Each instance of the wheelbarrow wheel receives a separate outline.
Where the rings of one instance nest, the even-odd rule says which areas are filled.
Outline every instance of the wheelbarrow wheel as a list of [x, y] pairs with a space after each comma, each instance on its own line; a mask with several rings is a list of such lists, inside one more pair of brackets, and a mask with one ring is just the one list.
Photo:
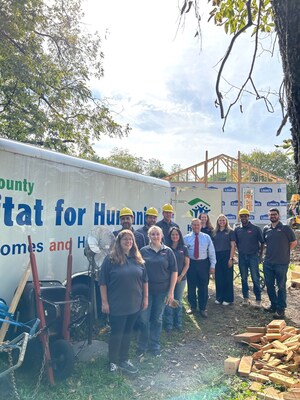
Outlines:
[[73, 349], [70, 343], [63, 339], [59, 339], [51, 342], [50, 347], [51, 361], [55, 380], [63, 380], [69, 377], [73, 371], [74, 365], [74, 354]]

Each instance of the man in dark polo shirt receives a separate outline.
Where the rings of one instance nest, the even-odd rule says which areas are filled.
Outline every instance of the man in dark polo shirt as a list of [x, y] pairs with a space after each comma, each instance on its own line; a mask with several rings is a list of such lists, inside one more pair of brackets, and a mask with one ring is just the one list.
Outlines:
[[243, 208], [239, 211], [239, 217], [241, 221], [241, 225], [235, 228], [236, 244], [238, 251], [238, 260], [241, 277], [243, 300], [243, 305], [250, 305], [249, 295], [248, 274], [250, 270], [250, 273], [253, 285], [253, 290], [256, 300], [255, 307], [260, 308], [261, 306], [261, 295], [260, 282], [259, 263], [261, 262], [263, 249], [264, 248], [262, 232], [260, 228], [249, 221], [250, 213], [247, 209]]
[[[279, 211], [276, 207], [269, 210], [269, 217], [271, 224], [264, 227], [263, 232], [263, 236], [266, 247], [266, 253], [263, 266], [268, 295], [271, 303], [269, 307], [265, 308], [265, 311], [271, 312], [275, 312], [274, 318], [284, 318], [286, 305], [286, 287], [287, 273], [290, 260], [290, 251], [296, 247], [297, 243], [294, 231], [287, 225], [282, 224], [279, 219], [280, 219]], [[276, 283], [278, 290], [275, 289], [275, 283]]]
[[145, 243], [145, 245], [148, 245], [149, 243], [148, 231], [151, 226], [155, 225], [157, 221], [158, 213], [157, 209], [153, 207], [149, 207], [146, 211], [145, 221], [145, 225], [141, 228], [137, 229], [137, 232], [141, 233], [144, 237]]
[[163, 205], [162, 209], [163, 219], [159, 221], [156, 225], [160, 227], [162, 229], [163, 233], [163, 242], [165, 243], [169, 233], [171, 227], [175, 226], [175, 227], [179, 228], [179, 227], [176, 223], [172, 221], [172, 217], [174, 213], [174, 210], [172, 205], [168, 203], [164, 205]]
[[122, 229], [116, 231], [112, 231], [115, 237], [119, 234], [118, 233], [125, 229], [129, 229], [133, 232], [138, 249], [140, 249], [146, 245], [145, 240], [143, 234], [142, 234], [136, 230], [133, 229], [132, 225], [134, 221], [134, 215], [131, 209], [127, 207], [125, 207], [120, 210], [119, 218], [120, 216], [120, 222], [122, 226]]

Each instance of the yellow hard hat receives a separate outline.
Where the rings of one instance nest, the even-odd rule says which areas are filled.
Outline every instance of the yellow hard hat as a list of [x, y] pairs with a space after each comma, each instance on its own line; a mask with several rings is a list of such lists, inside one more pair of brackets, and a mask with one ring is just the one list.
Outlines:
[[132, 216], [132, 217], [134, 216], [132, 210], [130, 208], [126, 207], [125, 207], [121, 209], [120, 212], [120, 217], [125, 216]]
[[171, 204], [167, 203], [168, 204], [163, 205], [162, 210], [164, 212], [172, 212], [173, 214], [174, 210], [173, 207]]
[[238, 214], [239, 216], [242, 215], [248, 215], [249, 217], [250, 213], [246, 208], [242, 208], [242, 210], [241, 208]]
[[149, 207], [146, 211], [146, 215], [155, 216], [157, 217], [158, 216], [158, 212], [156, 208], [152, 207]]

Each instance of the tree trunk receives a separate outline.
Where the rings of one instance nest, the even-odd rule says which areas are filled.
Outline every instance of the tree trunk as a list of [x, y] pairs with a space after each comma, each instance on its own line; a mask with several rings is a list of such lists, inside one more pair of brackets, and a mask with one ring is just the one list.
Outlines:
[[294, 159], [296, 166], [296, 174], [298, 193], [300, 193], [300, 20], [300, 0], [273, 0], [272, 3], [274, 11], [274, 18], [279, 41], [280, 52], [281, 52], [284, 75], [284, 83], [286, 94], [287, 106], [288, 114], [291, 125], [291, 130], [294, 153]]

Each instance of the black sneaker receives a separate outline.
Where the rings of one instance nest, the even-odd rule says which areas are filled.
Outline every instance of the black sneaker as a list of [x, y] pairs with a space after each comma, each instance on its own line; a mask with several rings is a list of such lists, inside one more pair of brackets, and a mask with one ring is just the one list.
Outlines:
[[119, 369], [127, 373], [132, 374], [136, 374], [138, 372], [138, 368], [137, 368], [128, 360], [126, 361], [124, 361], [119, 364]]
[[271, 305], [269, 306], [264, 308], [264, 311], [267, 312], [273, 313], [276, 312], [276, 308]]
[[273, 316], [276, 319], [284, 319], [285, 317], [285, 311], [284, 309], [281, 309], [277, 310]]
[[153, 356], [157, 358], [161, 357], [161, 354], [160, 350], [152, 350], [151, 352]]
[[109, 371], [114, 374], [118, 372], [118, 366], [114, 363], [109, 363]]
[[145, 350], [137, 348], [136, 352], [136, 356], [139, 358], [140, 358], [144, 357], [145, 353]]

